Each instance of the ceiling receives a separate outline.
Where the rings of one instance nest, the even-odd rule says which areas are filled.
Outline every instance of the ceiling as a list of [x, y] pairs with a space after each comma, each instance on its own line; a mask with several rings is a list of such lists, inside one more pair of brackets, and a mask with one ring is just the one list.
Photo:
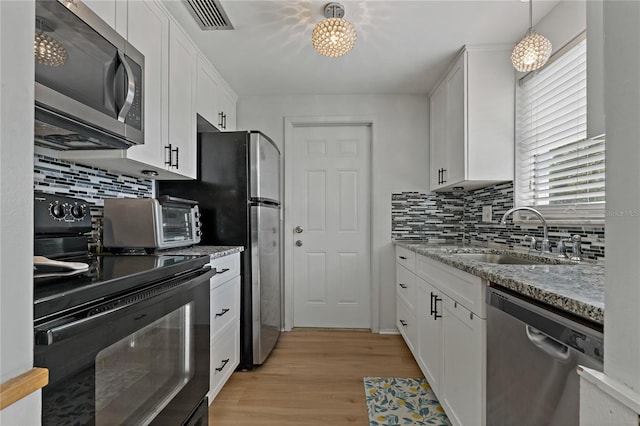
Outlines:
[[[354, 49], [343, 57], [329, 58], [320, 55], [312, 48], [311, 35], [314, 25], [322, 19], [324, 6], [330, 1], [280, 0], [222, 0], [221, 4], [233, 26], [233, 30], [202, 31], [190, 14], [183, 1], [169, 0], [164, 4], [238, 95], [357, 94], [367, 93], [427, 94], [463, 45], [505, 44], [513, 47], [528, 28], [528, 2], [519, 0], [410, 0], [342, 0], [346, 18], [355, 26], [358, 36]], [[557, 4], [558, 0], [537, 0], [533, 5], [534, 24]]]

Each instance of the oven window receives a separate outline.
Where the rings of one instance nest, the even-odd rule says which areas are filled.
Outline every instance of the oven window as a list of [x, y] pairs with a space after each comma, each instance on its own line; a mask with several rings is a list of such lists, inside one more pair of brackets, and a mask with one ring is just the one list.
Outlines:
[[95, 426], [122, 424], [148, 424], [171, 400], [185, 385], [194, 374], [194, 342], [193, 329], [194, 301], [177, 309], [145, 327], [99, 352], [95, 360]]
[[176, 207], [162, 206], [162, 215], [163, 221], [162, 225], [163, 239], [164, 242], [175, 242], [179, 241], [192, 240], [192, 231], [193, 227], [191, 209]]

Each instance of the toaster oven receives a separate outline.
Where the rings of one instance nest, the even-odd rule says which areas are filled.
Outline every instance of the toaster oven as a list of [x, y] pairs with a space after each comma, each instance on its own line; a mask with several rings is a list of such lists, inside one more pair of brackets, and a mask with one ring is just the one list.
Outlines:
[[163, 196], [158, 198], [120, 199], [104, 199], [103, 242], [104, 247], [118, 249], [144, 249], [148, 252], [152, 252], [158, 249], [163, 249], [183, 247], [198, 244], [201, 239], [201, 228], [199, 208], [197, 202], [169, 196]]

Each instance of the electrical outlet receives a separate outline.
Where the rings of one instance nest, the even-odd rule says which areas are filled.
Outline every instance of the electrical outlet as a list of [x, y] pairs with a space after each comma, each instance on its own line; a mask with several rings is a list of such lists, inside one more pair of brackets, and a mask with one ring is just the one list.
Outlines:
[[490, 205], [486, 206], [483, 206], [482, 209], [482, 221], [485, 222], [492, 222], [492, 206]]

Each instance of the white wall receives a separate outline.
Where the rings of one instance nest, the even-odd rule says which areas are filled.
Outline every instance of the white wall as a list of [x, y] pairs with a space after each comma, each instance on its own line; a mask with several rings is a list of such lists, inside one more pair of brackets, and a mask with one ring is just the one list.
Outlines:
[[375, 270], [373, 280], [378, 280], [379, 292], [379, 321], [371, 326], [374, 330], [395, 331], [395, 258], [391, 241], [391, 192], [428, 190], [429, 163], [428, 152], [428, 101], [426, 96], [400, 95], [311, 95], [307, 96], [261, 96], [240, 98], [238, 102], [238, 129], [260, 130], [271, 137], [283, 151], [284, 145], [284, 117], [369, 116], [375, 117], [376, 134], [372, 151], [372, 263]]
[[[32, 289], [33, 219], [33, 82], [34, 69], [33, 47], [35, 7], [33, 1], [0, 1], [0, 79], [1, 83], [0, 98], [0, 330], [0, 383], [33, 368], [33, 293]], [[10, 406], [0, 412], [0, 424], [15, 425], [32, 425], [40, 423], [40, 392], [36, 392], [29, 397]]]

